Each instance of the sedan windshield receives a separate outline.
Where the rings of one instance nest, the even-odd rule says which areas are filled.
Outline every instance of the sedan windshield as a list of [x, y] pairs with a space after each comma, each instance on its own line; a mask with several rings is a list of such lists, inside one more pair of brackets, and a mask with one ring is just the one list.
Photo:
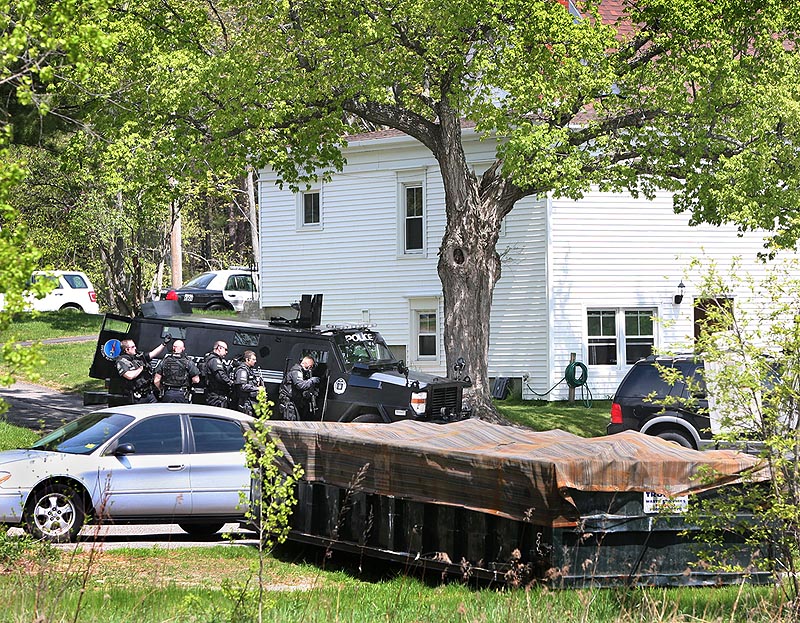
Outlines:
[[367, 329], [350, 333], [344, 333], [336, 335], [336, 341], [344, 359], [350, 367], [357, 362], [371, 365], [379, 364], [379, 365], [396, 363], [396, 360], [380, 335]]
[[132, 416], [109, 412], [96, 412], [84, 416], [46, 435], [30, 447], [35, 450], [43, 450], [73, 454], [89, 454], [133, 421]]

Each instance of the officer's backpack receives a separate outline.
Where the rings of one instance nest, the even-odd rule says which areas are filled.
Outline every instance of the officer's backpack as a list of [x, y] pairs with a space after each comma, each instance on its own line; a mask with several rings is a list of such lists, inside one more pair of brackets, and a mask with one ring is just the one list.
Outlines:
[[168, 355], [163, 359], [161, 372], [162, 376], [162, 385], [172, 387], [184, 387], [188, 386], [189, 376], [188, 369], [186, 362], [172, 355]]

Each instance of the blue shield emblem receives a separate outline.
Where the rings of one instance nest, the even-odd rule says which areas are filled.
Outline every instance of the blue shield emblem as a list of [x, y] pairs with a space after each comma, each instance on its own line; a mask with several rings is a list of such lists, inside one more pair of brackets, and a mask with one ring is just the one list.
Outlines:
[[105, 358], [109, 360], [113, 360], [117, 358], [121, 353], [122, 348], [120, 340], [116, 339], [110, 339], [104, 344], [102, 348], [102, 352]]

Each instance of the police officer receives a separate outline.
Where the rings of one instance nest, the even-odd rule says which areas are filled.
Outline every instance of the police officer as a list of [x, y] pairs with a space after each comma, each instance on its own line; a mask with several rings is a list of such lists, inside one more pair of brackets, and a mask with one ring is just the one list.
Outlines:
[[165, 348], [171, 337], [167, 334], [161, 343], [148, 353], [137, 352], [135, 341], [131, 339], [125, 339], [120, 342], [122, 352], [115, 360], [117, 372], [123, 380], [123, 393], [130, 400], [131, 404], [143, 404], [157, 402], [154, 392], [152, 372], [150, 366], [151, 360], [159, 355]]
[[312, 376], [312, 372], [315, 362], [311, 356], [304, 356], [300, 363], [293, 365], [286, 374], [280, 388], [280, 408], [284, 419], [291, 421], [315, 419], [317, 388], [320, 382], [319, 377]]
[[233, 376], [233, 395], [234, 409], [255, 417], [254, 405], [258, 394], [258, 390], [261, 385], [261, 380], [259, 375], [257, 375], [254, 369], [256, 365], [256, 354], [252, 351], [248, 350], [243, 353], [242, 359], [235, 368]]
[[223, 359], [227, 354], [228, 348], [225, 341], [216, 341], [212, 350], [204, 356], [203, 370], [206, 384], [205, 395], [205, 403], [211, 406], [228, 407], [229, 397], [233, 383], [230, 372]]
[[175, 340], [172, 347], [172, 352], [164, 357], [155, 369], [154, 384], [161, 392], [161, 402], [178, 403], [189, 403], [191, 384], [198, 384], [200, 380], [199, 370], [196, 364], [185, 355], [185, 343], [181, 340]]

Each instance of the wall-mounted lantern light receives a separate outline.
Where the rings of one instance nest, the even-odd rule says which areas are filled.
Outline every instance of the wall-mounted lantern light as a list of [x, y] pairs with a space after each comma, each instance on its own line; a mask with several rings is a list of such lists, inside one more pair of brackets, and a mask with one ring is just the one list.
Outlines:
[[678, 286], [678, 294], [674, 295], [674, 304], [679, 305], [682, 301], [684, 297], [684, 292], [685, 286], [682, 279]]

